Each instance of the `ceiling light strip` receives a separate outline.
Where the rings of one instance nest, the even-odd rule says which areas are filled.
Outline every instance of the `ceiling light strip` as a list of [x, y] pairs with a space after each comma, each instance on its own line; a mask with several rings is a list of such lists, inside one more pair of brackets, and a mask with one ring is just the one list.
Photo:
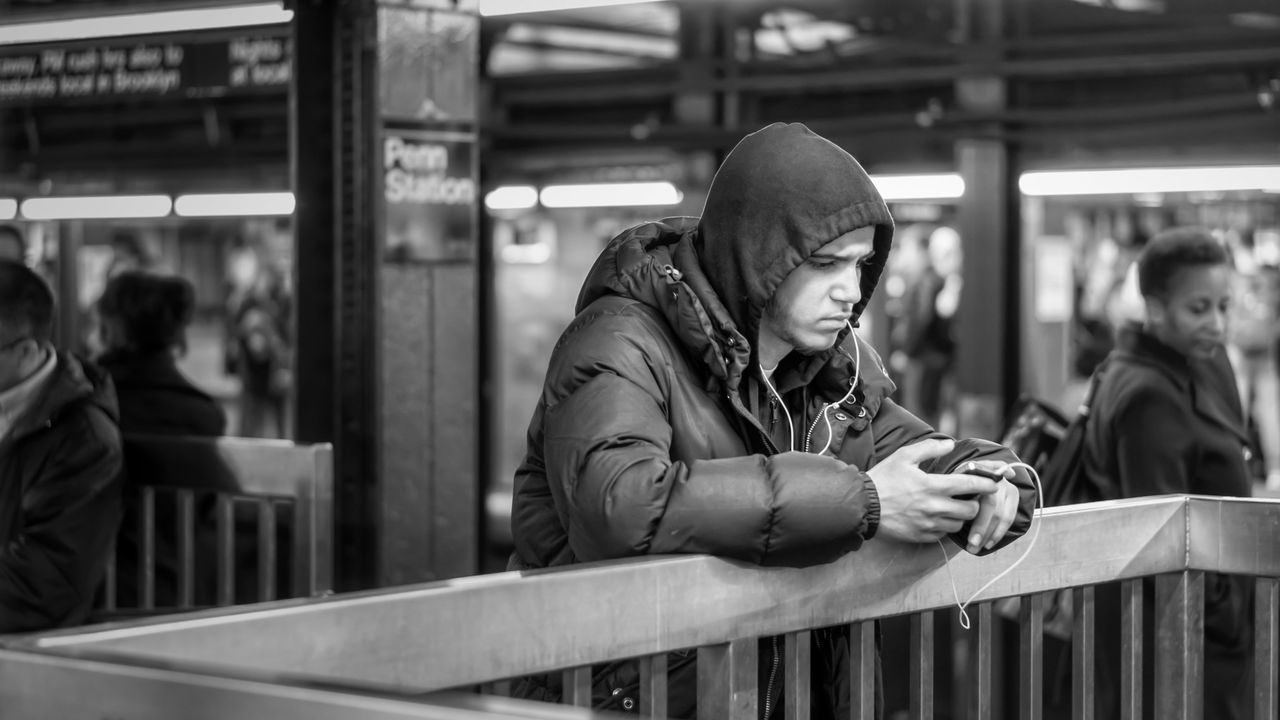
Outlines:
[[534, 207], [538, 201], [538, 194], [537, 189], [531, 186], [501, 186], [486, 194], [484, 200], [485, 206], [491, 210], [507, 210], [526, 209]]
[[1280, 190], [1280, 165], [1262, 166], [1142, 168], [1026, 172], [1019, 178], [1019, 188], [1024, 195], [1034, 196], [1100, 195], [1186, 192], [1211, 192]]
[[542, 189], [539, 195], [542, 205], [549, 208], [651, 206], [678, 204], [684, 196], [669, 182], [636, 182], [632, 183], [608, 183], [565, 185], [550, 185]]
[[653, 2], [658, 0], [479, 0], [479, 13], [483, 16], [493, 16], [532, 13], [637, 4]]
[[266, 193], [187, 194], [177, 197], [173, 206], [174, 214], [183, 217], [223, 217], [278, 216], [291, 215], [295, 208], [295, 196], [290, 192]]
[[164, 33], [188, 32], [213, 29], [270, 25], [288, 23], [293, 19], [293, 11], [284, 9], [281, 1], [230, 6], [108, 15], [80, 18], [29, 22], [0, 25], [0, 45], [53, 42]]
[[959, 174], [953, 173], [931, 174], [872, 175], [871, 180], [886, 202], [909, 200], [954, 199], [963, 197], [965, 190], [965, 183]]
[[97, 196], [29, 198], [21, 202], [20, 212], [24, 219], [33, 220], [154, 218], [164, 217], [170, 214], [172, 202], [168, 195], [137, 195], [133, 196]]

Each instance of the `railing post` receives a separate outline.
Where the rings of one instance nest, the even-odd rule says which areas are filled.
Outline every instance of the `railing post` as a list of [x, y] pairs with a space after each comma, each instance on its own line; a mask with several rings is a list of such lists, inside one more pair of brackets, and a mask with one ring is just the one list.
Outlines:
[[930, 611], [913, 614], [910, 618], [910, 637], [909, 712], [911, 720], [931, 720], [934, 716], [934, 613]]
[[1186, 571], [1181, 573], [1157, 575], [1156, 582], [1154, 619], [1156, 628], [1155, 673], [1155, 717], [1164, 719], [1201, 720], [1203, 716], [1203, 616], [1205, 579], [1203, 571]]
[[811, 630], [785, 634], [785, 684], [786, 692], [784, 700], [785, 706], [784, 720], [809, 720], [811, 713], [811, 699], [809, 690], [811, 685]]
[[866, 621], [849, 625], [850, 643], [850, 659], [849, 666], [851, 694], [851, 706], [854, 718], [861, 720], [873, 720], [875, 716], [875, 668], [876, 660], [875, 637], [875, 621]]
[[1121, 595], [1121, 717], [1130, 720], [1142, 720], [1143, 692], [1142, 687], [1143, 645], [1143, 580], [1139, 579], [1122, 581]]
[[1095, 715], [1095, 696], [1094, 687], [1095, 665], [1095, 587], [1086, 586], [1073, 589], [1072, 596], [1074, 613], [1072, 631], [1072, 720], [1092, 720]]
[[992, 694], [993, 678], [992, 666], [993, 650], [993, 630], [994, 618], [991, 602], [985, 602], [975, 607], [976, 626], [971, 629], [975, 636], [976, 642], [970, 644], [971, 652], [970, 662], [972, 691], [969, 697], [969, 717], [973, 720], [986, 720], [994, 715]]
[[1039, 593], [1022, 597], [1019, 607], [1019, 646], [1020, 650], [1019, 687], [1019, 710], [1018, 717], [1024, 720], [1040, 720], [1043, 716], [1043, 659], [1044, 595]]
[[591, 666], [585, 666], [567, 669], [562, 672], [563, 695], [562, 700], [563, 704], [587, 708], [591, 707], [592, 698], [591, 677]]
[[640, 659], [640, 711], [642, 717], [658, 719], [667, 717], [668, 691], [668, 658], [665, 652]]
[[1255, 707], [1254, 720], [1274, 720], [1277, 716], [1280, 705], [1278, 701], [1276, 676], [1278, 640], [1277, 631], [1277, 614], [1280, 609], [1280, 578], [1256, 578], [1255, 636]]
[[698, 649], [697, 671], [698, 675], [698, 690], [697, 713], [699, 720], [756, 720], [758, 713], [758, 657], [757, 640], [753, 638], [731, 640], [729, 643], [706, 646]]

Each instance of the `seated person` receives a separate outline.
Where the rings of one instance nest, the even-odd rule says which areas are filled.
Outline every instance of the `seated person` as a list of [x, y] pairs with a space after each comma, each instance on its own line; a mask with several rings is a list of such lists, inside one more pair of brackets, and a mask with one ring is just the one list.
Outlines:
[[78, 624], [87, 618], [97, 586], [104, 574], [111, 542], [121, 518], [120, 477], [122, 454], [115, 397], [110, 377], [96, 367], [54, 349], [50, 342], [54, 311], [53, 291], [35, 272], [18, 262], [0, 259], [0, 633], [30, 632]]
[[[113, 378], [119, 398], [121, 430], [127, 434], [194, 436], [219, 436], [225, 431], [226, 415], [216, 400], [196, 387], [178, 368], [175, 360], [186, 349], [185, 331], [194, 313], [194, 290], [189, 280], [128, 269], [111, 278], [97, 304], [100, 339], [104, 351], [97, 361]], [[159, 492], [155, 498], [155, 603], [159, 608], [178, 605], [178, 512], [173, 493]], [[119, 583], [116, 599], [119, 608], [139, 607], [142, 592], [135, 579], [139, 577], [139, 529], [136, 502], [126, 504], [124, 524], [118, 542]], [[196, 572], [196, 603], [212, 604], [214, 565], [208, 562], [207, 571]], [[199, 523], [196, 542], [208, 556], [215, 541], [209, 523]], [[213, 510], [211, 494], [200, 498], [199, 517], [207, 519]], [[133, 493], [144, 479], [130, 475], [126, 491]]]
[[97, 305], [100, 321], [99, 330], [104, 351], [97, 362], [111, 374], [118, 393], [122, 431], [131, 434], [152, 434], [218, 436], [225, 432], [226, 415], [215, 399], [199, 389], [179, 371], [175, 359], [186, 350], [185, 331], [193, 316], [195, 301], [194, 290], [190, 282], [180, 277], [145, 273], [131, 270], [115, 276], [108, 283]]

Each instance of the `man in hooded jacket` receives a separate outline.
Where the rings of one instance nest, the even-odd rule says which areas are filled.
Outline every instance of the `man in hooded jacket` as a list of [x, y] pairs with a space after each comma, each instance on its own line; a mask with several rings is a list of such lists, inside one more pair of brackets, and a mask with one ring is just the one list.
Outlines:
[[0, 259], [0, 633], [30, 632], [82, 623], [88, 615], [120, 521], [122, 453], [114, 388], [105, 371], [54, 349], [50, 342], [54, 302], [50, 289], [40, 277], [21, 263]]
[[[553, 350], [541, 398], [530, 423], [527, 454], [515, 476], [512, 523], [515, 548], [508, 567], [520, 570], [647, 554], [707, 553], [760, 564], [802, 566], [828, 562], [880, 534], [900, 541], [931, 542], [950, 534], [972, 552], [987, 552], [1023, 534], [1029, 526], [1036, 492], [1025, 474], [1007, 467], [1017, 456], [993, 442], [949, 439], [890, 400], [893, 385], [875, 352], [851, 331], [880, 277], [892, 241], [892, 217], [870, 178], [850, 154], [799, 124], [773, 124], [743, 138], [716, 172], [701, 218], [671, 218], [630, 228], [611, 241], [589, 273], [577, 300], [577, 314]], [[811, 709], [814, 718], [848, 716], [847, 636], [832, 630], [814, 633]], [[593, 674], [594, 706], [634, 711], [639, 681], [634, 662], [605, 666]], [[668, 711], [671, 717], [693, 717], [696, 705], [696, 653], [677, 653], [669, 660]], [[760, 715], [774, 715], [781, 698], [777, 643], [762, 642]], [[557, 701], [563, 692], [555, 675], [525, 679], [515, 690], [522, 697]], [[998, 480], [954, 471], [971, 460], [1006, 479]]]

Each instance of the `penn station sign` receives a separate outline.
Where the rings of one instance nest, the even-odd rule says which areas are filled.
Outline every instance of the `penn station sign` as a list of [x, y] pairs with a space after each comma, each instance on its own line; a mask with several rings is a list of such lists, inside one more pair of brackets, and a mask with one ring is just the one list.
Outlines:
[[473, 259], [475, 254], [477, 195], [475, 140], [473, 133], [429, 130], [405, 130], [386, 128], [382, 137], [382, 156], [385, 244], [387, 259], [394, 262], [461, 260]]
[[469, 205], [476, 201], [476, 185], [470, 174], [469, 150], [471, 144], [460, 145], [457, 137], [432, 139], [407, 137], [402, 134], [387, 132], [384, 141], [385, 196], [388, 203], [394, 204], [404, 202], [447, 205]]
[[282, 92], [288, 90], [292, 68], [292, 51], [290, 38], [278, 35], [256, 34], [216, 40], [181, 42], [118, 42], [88, 45], [48, 46], [14, 50], [0, 50], [0, 103], [10, 104], [112, 99], [145, 96], [213, 96], [250, 92]]

